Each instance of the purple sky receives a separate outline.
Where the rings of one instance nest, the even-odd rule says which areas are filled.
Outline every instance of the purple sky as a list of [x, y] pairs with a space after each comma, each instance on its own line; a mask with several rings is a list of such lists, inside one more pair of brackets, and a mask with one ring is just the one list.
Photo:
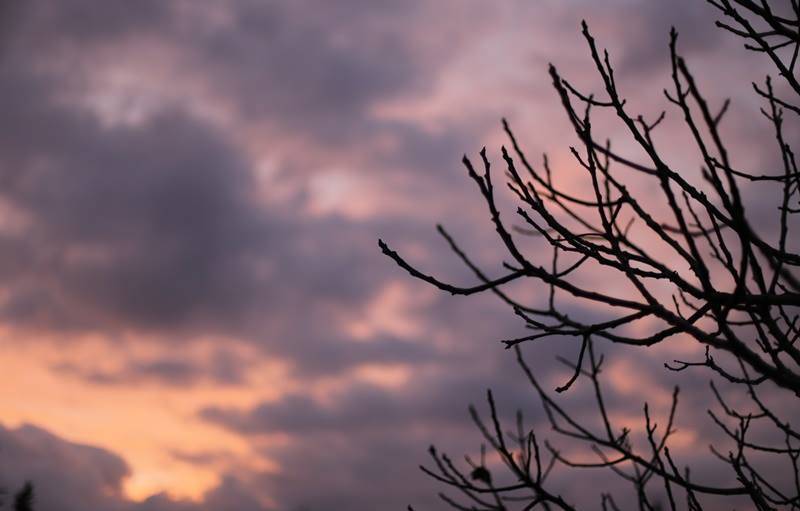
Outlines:
[[[454, 298], [412, 280], [380, 253], [375, 242], [382, 237], [427, 271], [460, 282], [472, 282], [434, 230], [442, 222], [485, 267], [498, 268], [503, 258], [482, 202], [459, 163], [485, 145], [495, 161], [504, 138], [499, 120], [507, 116], [532, 158], [547, 150], [561, 183], [580, 192], [582, 176], [571, 161], [567, 147], [575, 142], [546, 72], [549, 61], [582, 88], [599, 90], [578, 24], [585, 17], [600, 43], [609, 48], [629, 104], [649, 115], [668, 107], [661, 92], [667, 84], [669, 26], [678, 27], [680, 46], [715, 105], [730, 96], [735, 103], [725, 132], [744, 166], [770, 165], [772, 155], [749, 83], [770, 71], [767, 63], [742, 50], [740, 41], [713, 27], [714, 11], [701, 0], [386, 1], [382, 0], [203, 1], [33, 0], [0, 3], [0, 368], [0, 483], [12, 488], [32, 478], [40, 511], [109, 511], [312, 510], [439, 509], [438, 487], [417, 470], [432, 442], [459, 456], [480, 446], [466, 410], [492, 386], [508, 413], [521, 406], [534, 424], [543, 420], [538, 403], [499, 340], [525, 332], [517, 317], [490, 297]], [[663, 414], [676, 376], [663, 370], [663, 361], [695, 352], [678, 341], [648, 352], [610, 349], [608, 383], [617, 415], [635, 422], [645, 398]], [[705, 419], [706, 375], [680, 376], [686, 394], [679, 416], [686, 426], [676, 450], [688, 462], [716, 434]], [[556, 341], [537, 347], [532, 363], [554, 387], [568, 373], [552, 361], [556, 352], [574, 356], [577, 345]], [[663, 142], [674, 162], [696, 173], [697, 155], [682, 153], [677, 112], [670, 112]], [[579, 479], [559, 478], [566, 496], [585, 492]], [[579, 388], [564, 400], [580, 407], [587, 395]], [[598, 274], [584, 277], [600, 286], [614, 286]], [[608, 136], [623, 138], [620, 126], [608, 125]], [[571, 303], [575, 315], [598, 313]]]

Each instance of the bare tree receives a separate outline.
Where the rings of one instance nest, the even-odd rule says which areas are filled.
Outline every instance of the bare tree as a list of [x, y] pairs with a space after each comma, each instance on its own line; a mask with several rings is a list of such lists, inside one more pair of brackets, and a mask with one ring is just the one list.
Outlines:
[[14, 504], [14, 511], [33, 511], [34, 491], [33, 486], [30, 482], [26, 482], [21, 490], [15, 495]]
[[[33, 511], [34, 493], [34, 488], [31, 482], [26, 481], [21, 489], [14, 494], [13, 507], [13, 511]], [[4, 488], [0, 488], [0, 509], [3, 509], [5, 503], [3, 499], [8, 493]]]
[[[800, 281], [795, 274], [800, 257], [792, 248], [791, 219], [800, 212], [800, 179], [795, 156], [785, 136], [784, 117], [800, 114], [800, 87], [795, 72], [800, 46], [800, 1], [790, 0], [777, 5], [766, 0], [707, 0], [719, 13], [718, 27], [744, 39], [745, 47], [769, 58], [778, 74], [782, 96], [770, 78], [752, 87], [763, 102], [764, 124], [774, 135], [778, 169], [754, 173], [737, 166], [719, 129], [729, 102], [716, 109], [708, 102], [678, 50], [676, 31], [670, 31], [671, 82], [664, 97], [679, 114], [701, 160], [700, 179], [670, 165], [667, 150], [656, 145], [655, 134], [666, 114], [650, 120], [630, 112], [619, 89], [608, 53], [600, 49], [584, 22], [581, 29], [603, 90], [597, 95], [579, 91], [551, 65], [549, 75], [580, 144], [570, 149], [577, 165], [585, 171], [590, 197], [580, 197], [555, 185], [546, 156], [540, 168], [528, 160], [509, 125], [502, 122], [511, 148], [501, 148], [507, 186], [519, 202], [515, 226], [502, 217], [486, 149], [480, 151], [480, 171], [466, 155], [462, 161], [486, 204], [499, 240], [510, 258], [497, 278], [480, 269], [441, 226], [439, 231], [457, 257], [473, 272], [479, 283], [466, 287], [450, 284], [423, 272], [379, 240], [380, 250], [413, 276], [452, 294], [494, 293], [523, 320], [531, 335], [502, 341], [515, 355], [523, 371], [539, 397], [551, 427], [564, 441], [581, 443], [594, 460], [574, 459], [524, 425], [520, 414], [513, 433], [502, 426], [492, 393], [488, 394], [488, 419], [471, 407], [472, 416], [486, 443], [507, 469], [491, 469], [484, 456], [463, 466], [431, 447], [434, 467], [422, 469], [461, 496], [440, 495], [455, 509], [574, 509], [574, 499], [553, 489], [549, 476], [554, 469], [599, 469], [611, 471], [630, 484], [632, 501], [642, 510], [662, 507], [700, 509], [712, 499], [730, 499], [728, 508], [745, 502], [756, 509], [800, 508], [800, 433], [788, 419], [800, 404], [800, 322]], [[645, 348], [681, 337], [693, 340], [706, 354], [699, 359], [670, 361], [664, 365], [672, 372], [703, 369], [712, 372], [710, 417], [730, 449], [711, 448], [710, 454], [728, 465], [730, 485], [711, 485], [675, 460], [669, 449], [680, 392], [675, 388], [665, 424], [656, 426], [651, 409], [643, 407], [643, 441], [634, 441], [631, 430], [616, 427], [604, 401], [598, 341]], [[523, 356], [524, 346], [549, 337], [575, 340], [578, 354], [571, 366], [571, 377], [554, 391], [565, 392], [581, 377], [591, 384], [599, 420], [587, 422], [565, 408], [540, 381]], [[769, 234], [745, 207], [745, 187], [771, 185], [776, 203], [776, 232]], [[592, 128], [597, 111], [610, 112], [622, 125], [642, 156], [630, 157], [615, 149]], [[627, 283], [633, 292], [616, 294], [586, 286], [575, 275], [593, 266]], [[567, 295], [571, 301], [601, 305], [608, 318], [592, 324], [566, 314], [560, 297]], [[544, 305], [521, 303], [508, 288], [510, 284], [528, 281], [547, 293]], [[644, 198], [628, 185], [632, 175], [657, 184], [663, 208], [651, 197]], [[536, 235], [551, 250], [528, 250], [521, 241], [524, 234]], [[604, 492], [600, 497], [602, 509], [618, 509], [621, 497]], [[713, 378], [738, 391], [722, 393]], [[775, 407], [776, 398], [791, 406]], [[545, 252], [547, 261], [535, 259]]]

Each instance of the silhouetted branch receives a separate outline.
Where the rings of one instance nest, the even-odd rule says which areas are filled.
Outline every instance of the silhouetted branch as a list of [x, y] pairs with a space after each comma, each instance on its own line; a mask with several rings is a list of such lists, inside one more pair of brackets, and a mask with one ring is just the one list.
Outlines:
[[[579, 144], [569, 148], [576, 166], [586, 175], [586, 196], [557, 187], [546, 155], [540, 169], [530, 162], [508, 122], [502, 121], [511, 148], [501, 147], [507, 186], [516, 199], [516, 227], [501, 216], [491, 166], [485, 150], [480, 150], [480, 172], [466, 155], [462, 162], [486, 204], [492, 226], [512, 264], [503, 263], [501, 277], [493, 277], [475, 264], [441, 225], [438, 229], [457, 258], [471, 270], [478, 283], [462, 286], [449, 284], [423, 272], [380, 240], [380, 249], [410, 275], [449, 293], [468, 295], [490, 291], [508, 305], [531, 333], [501, 342], [511, 350], [539, 399], [553, 433], [573, 444], [578, 441], [594, 459], [577, 458], [523, 427], [519, 413], [516, 433], [503, 432], [493, 395], [488, 392], [489, 419], [484, 419], [474, 407], [470, 409], [475, 424], [506, 470], [501, 474], [487, 465], [483, 448], [479, 463], [467, 456], [465, 469], [431, 448], [435, 468], [424, 471], [462, 494], [463, 503], [443, 494], [442, 498], [455, 509], [572, 509], [572, 496], [558, 494], [548, 478], [554, 467], [609, 470], [632, 487], [631, 500], [642, 509], [656, 509], [655, 490], [664, 495], [670, 508], [701, 509], [706, 495], [747, 499], [755, 509], [800, 508], [800, 435], [783, 416], [788, 411], [772, 407], [760, 396], [767, 391], [795, 401], [800, 395], [800, 281], [795, 275], [800, 257], [791, 247], [792, 216], [800, 212], [800, 171], [785, 128], [784, 111], [800, 112], [792, 100], [777, 97], [770, 77], [753, 89], [765, 104], [761, 111], [773, 136], [780, 168], [764, 172], [745, 171], [734, 163], [720, 127], [731, 102], [712, 107], [678, 49], [678, 33], [673, 29], [669, 37], [670, 85], [663, 95], [680, 116], [702, 164], [699, 182], [671, 164], [655, 137], [667, 113], [649, 119], [631, 112], [619, 88], [609, 54], [600, 48], [584, 21], [581, 27], [603, 94], [583, 92], [562, 77], [555, 65], [548, 68], [552, 83]], [[700, 361], [677, 360], [663, 364], [672, 371], [707, 369], [750, 401], [750, 411], [733, 408], [712, 381], [712, 393], [722, 413], [709, 409], [709, 418], [733, 447], [726, 453], [711, 445], [711, 454], [729, 466], [731, 484], [713, 485], [691, 477], [689, 468], [681, 466], [667, 447], [673, 432], [679, 393], [675, 388], [666, 422], [660, 427], [645, 403], [642, 424], [646, 450], [635, 447], [630, 430], [616, 426], [606, 404], [601, 379], [603, 359], [596, 351], [596, 341], [647, 347], [678, 337], [693, 340], [706, 354]], [[800, 2], [794, 0], [780, 14], [767, 0], [707, 0], [723, 16], [717, 26], [745, 40], [745, 47], [768, 57], [791, 93], [800, 96], [795, 70], [800, 49]], [[566, 392], [582, 379], [593, 388], [597, 424], [573, 414], [547, 393], [523, 357], [522, 348], [545, 338], [579, 339], [576, 362], [560, 359], [572, 372], [556, 393]], [[777, 235], [770, 240], [748, 214], [742, 194], [751, 182], [777, 188]], [[611, 143], [597, 134], [591, 119], [596, 111], [608, 112], [620, 122], [642, 156], [639, 162], [611, 148]], [[578, 270], [599, 269], [630, 286], [631, 293], [618, 294], [576, 279]], [[562, 296], [573, 302], [602, 308], [609, 317], [591, 324], [568, 315], [560, 305]], [[524, 304], [505, 288], [511, 283], [531, 283], [546, 291], [546, 304]], [[777, 457], [795, 473], [788, 487], [752, 460]], [[657, 185], [659, 202], [637, 194], [622, 178], [624, 171]], [[533, 259], [518, 241], [518, 235], [534, 235], [552, 255], [547, 263]], [[599, 496], [602, 509], [620, 509], [614, 496], [606, 492]], [[754, 440], [752, 431], [773, 431], [772, 441]]]

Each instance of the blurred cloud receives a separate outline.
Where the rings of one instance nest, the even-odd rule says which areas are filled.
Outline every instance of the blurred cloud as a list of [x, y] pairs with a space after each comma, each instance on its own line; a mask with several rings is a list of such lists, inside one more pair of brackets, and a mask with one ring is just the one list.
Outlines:
[[2, 450], [0, 461], [0, 472], [5, 488], [19, 488], [26, 479], [42, 482], [36, 489], [36, 503], [43, 509], [54, 509], [77, 510], [90, 508], [99, 509], [116, 509], [116, 501], [122, 498], [120, 481], [129, 474], [128, 466], [121, 458], [106, 450], [65, 441], [35, 426], [26, 425], [16, 429], [0, 428], [0, 443]]
[[233, 476], [225, 476], [218, 486], [208, 491], [201, 503], [174, 499], [165, 494], [154, 495], [142, 502], [134, 502], [125, 497], [122, 490], [122, 481], [130, 475], [130, 469], [119, 456], [106, 450], [65, 440], [33, 425], [24, 425], [13, 430], [0, 426], [0, 443], [3, 449], [3, 456], [0, 460], [0, 481], [9, 492], [21, 486], [25, 480], [34, 482], [34, 501], [37, 509], [58, 509], [66, 511], [93, 509], [128, 511], [199, 511], [224, 509], [265, 510], [264, 503]]
[[[464, 283], [471, 278], [436, 237], [432, 226], [441, 220], [485, 265], [502, 262], [486, 212], [458, 162], [485, 144], [495, 153], [502, 142], [499, 117], [509, 116], [532, 154], [565, 151], [572, 136], [545, 74], [547, 61], [556, 62], [575, 83], [595, 84], [577, 22], [585, 17], [618, 64], [632, 102], [655, 109], [670, 23], [679, 27], [683, 51], [710, 73], [705, 82], [717, 100], [750, 92], [721, 90], [729, 79], [718, 72], [758, 74], [762, 70], [713, 27], [709, 9], [700, 2], [577, 2], [383, 1], [203, 2], [31, 0], [0, 5], [0, 334], [29, 369], [14, 371], [16, 382], [0, 382], [0, 391], [28, 392], [39, 401], [11, 398], [0, 421], [37, 424], [0, 430], [0, 482], [13, 487], [33, 478], [41, 511], [80, 509], [148, 511], [376, 509], [413, 503], [434, 507], [436, 487], [416, 470], [430, 442], [442, 442], [456, 453], [476, 450], [479, 442], [465, 409], [494, 387], [507, 415], [522, 406], [535, 424], [543, 418], [510, 355], [495, 340], [520, 334], [524, 327], [501, 305], [485, 298], [463, 299], [438, 294], [408, 277], [378, 253], [376, 238], [386, 238], [431, 272]], [[610, 350], [612, 385], [621, 393], [608, 404], [620, 413], [637, 413], [644, 399], [661, 402], [676, 378], [661, 369], [665, 354]], [[575, 344], [561, 341], [538, 346], [532, 361], [545, 380], [561, 383], [566, 370], [552, 363], [554, 354], [574, 356]], [[683, 379], [692, 421], [704, 416], [699, 380]], [[556, 154], [557, 179], [577, 183], [581, 176]], [[748, 128], [732, 128], [731, 135], [749, 149], [761, 147]], [[591, 404], [591, 395], [579, 391], [566, 399], [580, 410]], [[134, 441], [122, 438], [137, 428], [144, 433]], [[48, 432], [69, 431], [74, 443]], [[698, 444], [714, 435], [698, 428]], [[596, 314], [569, 303], [575, 314]], [[538, 290], [519, 290], [536, 300]]]
[[220, 349], [214, 352], [209, 360], [200, 363], [175, 356], [141, 360], [127, 359], [124, 367], [113, 370], [107, 370], [85, 367], [73, 362], [62, 362], [53, 366], [54, 370], [67, 376], [76, 376], [98, 385], [113, 384], [127, 384], [145, 382], [153, 382], [165, 385], [189, 386], [205, 379], [221, 385], [241, 385], [246, 383], [246, 372], [249, 367], [248, 361], [235, 354]]

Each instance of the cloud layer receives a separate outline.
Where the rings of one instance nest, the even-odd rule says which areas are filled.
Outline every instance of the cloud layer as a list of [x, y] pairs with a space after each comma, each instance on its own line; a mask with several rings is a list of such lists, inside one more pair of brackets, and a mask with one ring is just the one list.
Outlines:
[[[488, 298], [462, 299], [441, 295], [410, 279], [376, 250], [377, 237], [388, 239], [430, 272], [463, 282], [468, 278], [432, 228], [443, 221], [481, 263], [497, 268], [502, 260], [487, 215], [458, 162], [487, 144], [495, 158], [502, 142], [499, 118], [509, 116], [533, 155], [548, 150], [559, 165], [557, 179], [575, 183], [581, 176], [566, 163], [570, 132], [546, 76], [546, 62], [555, 62], [576, 83], [595, 86], [577, 26], [585, 17], [613, 56], [632, 103], [659, 110], [669, 25], [677, 25], [688, 60], [709, 72], [703, 82], [716, 97], [744, 98], [740, 118], [749, 116], [748, 83], [722, 90], [729, 76], [766, 70], [713, 27], [712, 10], [697, 2], [508, 2], [493, 6], [477, 1], [422, 2], [300, 0], [295, 2], [85, 1], [3, 2], [0, 13], [0, 312], [1, 360], [20, 366], [0, 388], [9, 397], [0, 428], [0, 483], [13, 489], [29, 478], [37, 484], [37, 510], [46, 511], [80, 509], [147, 511], [370, 509], [437, 506], [437, 486], [417, 471], [429, 444], [436, 441], [456, 453], [475, 452], [480, 442], [465, 409], [494, 387], [508, 415], [521, 406], [535, 424], [543, 419], [510, 354], [494, 341], [524, 331], [512, 313]], [[659, 403], [676, 380], [660, 368], [672, 351], [648, 354], [611, 350], [615, 410], [638, 412], [645, 398]], [[577, 345], [554, 341], [530, 354], [543, 378], [557, 386], [567, 372], [551, 363], [556, 354], [574, 355]], [[687, 421], [702, 420], [704, 400], [689, 392]], [[729, 130], [743, 147], [759, 147], [745, 127]], [[571, 403], [584, 407], [588, 395], [577, 392]], [[699, 444], [714, 433], [698, 428]], [[594, 314], [572, 305], [575, 314]]]

